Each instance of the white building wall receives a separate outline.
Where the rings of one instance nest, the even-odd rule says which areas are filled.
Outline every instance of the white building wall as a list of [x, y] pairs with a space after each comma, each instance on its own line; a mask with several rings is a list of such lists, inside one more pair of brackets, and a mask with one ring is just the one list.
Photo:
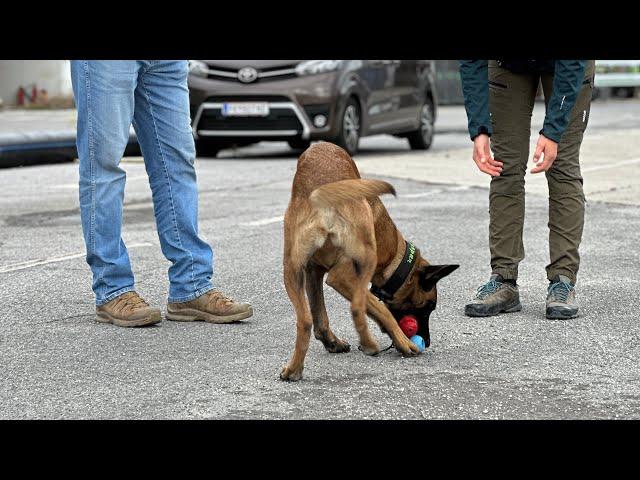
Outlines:
[[15, 105], [17, 100], [16, 96], [19, 87], [23, 86], [30, 95], [31, 91], [31, 85], [35, 84], [39, 90], [43, 88], [47, 90], [49, 97], [61, 95], [65, 96], [72, 95], [72, 89], [69, 60], [0, 60], [0, 96], [3, 100], [5, 105]]

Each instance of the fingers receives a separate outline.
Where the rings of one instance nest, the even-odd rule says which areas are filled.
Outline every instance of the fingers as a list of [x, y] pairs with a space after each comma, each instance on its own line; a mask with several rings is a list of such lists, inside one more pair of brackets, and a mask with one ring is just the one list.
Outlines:
[[503, 163], [493, 158], [491, 154], [488, 137], [481, 135], [476, 138], [473, 159], [477, 165], [480, 171], [491, 176], [499, 176], [503, 167]]
[[540, 164], [533, 168], [530, 172], [533, 173], [539, 173], [545, 171], [545, 172], [549, 170], [552, 166], [555, 159], [555, 157], [550, 156], [548, 157], [545, 155], [544, 161]]
[[553, 164], [557, 155], [558, 154], [552, 151], [546, 151], [552, 149], [542, 149], [543, 158], [540, 162], [540, 154], [538, 154], [539, 146], [536, 150], [533, 161], [536, 162], [536, 166], [529, 171], [534, 174], [536, 173], [545, 172], [549, 170]]
[[542, 172], [547, 170], [547, 169], [551, 166], [546, 163], [548, 162], [542, 162], [542, 163], [532, 169], [531, 169], [530, 173], [534, 173], [533, 174]]
[[[502, 166], [496, 166], [489, 162], [490, 157], [480, 157], [474, 158], [479, 169], [481, 171], [492, 176], [499, 176], [502, 170]], [[501, 163], [502, 162], [496, 162]]]
[[481, 171], [488, 174], [492, 176], [500, 176], [502, 169], [499, 167], [494, 167], [490, 165], [486, 164], [485, 164], [484, 168], [481, 168]]
[[540, 165], [541, 157], [542, 154], [544, 150], [544, 146], [542, 142], [538, 142], [533, 157], [533, 162], [537, 164], [538, 165]]
[[534, 173], [539, 173], [546, 170], [548, 161], [548, 157], [545, 152], [544, 143], [539, 140], [536, 146], [536, 149], [533, 156], [533, 162], [537, 165], [529, 172]]
[[540, 135], [533, 158], [533, 162], [537, 164], [531, 171], [531, 173], [539, 173], [543, 171], [548, 171], [552, 166], [557, 156], [557, 143], [547, 138], [543, 135]]
[[530, 172], [533, 173], [539, 173], [544, 171], [548, 171], [552, 166], [555, 160], [556, 155], [549, 153], [550, 154], [544, 153], [544, 157], [542, 162], [536, 165]]
[[495, 167], [499, 167], [501, 170], [503, 167], [503, 162], [500, 161], [490, 156], [489, 156], [487, 160], [487, 163], [492, 166]]

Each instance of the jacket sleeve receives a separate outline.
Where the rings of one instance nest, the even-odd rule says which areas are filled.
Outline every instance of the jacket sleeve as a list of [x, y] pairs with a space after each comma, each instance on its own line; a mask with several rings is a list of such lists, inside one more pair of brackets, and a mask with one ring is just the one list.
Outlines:
[[462, 89], [468, 121], [468, 128], [470, 136], [472, 140], [479, 134], [484, 133], [491, 136], [492, 130], [489, 109], [488, 63], [488, 60], [460, 60], [460, 72]]
[[578, 60], [557, 60], [555, 63], [555, 70], [552, 89], [552, 94], [547, 107], [543, 129], [539, 132], [551, 140], [559, 143], [562, 136], [568, 125], [573, 107], [583, 83], [586, 61]]

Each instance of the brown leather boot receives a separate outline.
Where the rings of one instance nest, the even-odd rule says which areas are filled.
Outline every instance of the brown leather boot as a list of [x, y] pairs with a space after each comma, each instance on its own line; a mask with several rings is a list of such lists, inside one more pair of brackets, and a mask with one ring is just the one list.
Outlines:
[[251, 305], [247, 303], [237, 303], [223, 294], [222, 292], [215, 290], [211, 290], [193, 300], [186, 302], [168, 304], [166, 318], [175, 321], [203, 321], [211, 323], [229, 323], [244, 319], [251, 317], [253, 313]]
[[125, 327], [137, 327], [155, 324], [161, 322], [161, 310], [157, 308], [151, 308], [148, 303], [135, 292], [127, 292], [104, 304], [96, 307], [97, 321], [103, 323], [111, 323], [118, 326]]

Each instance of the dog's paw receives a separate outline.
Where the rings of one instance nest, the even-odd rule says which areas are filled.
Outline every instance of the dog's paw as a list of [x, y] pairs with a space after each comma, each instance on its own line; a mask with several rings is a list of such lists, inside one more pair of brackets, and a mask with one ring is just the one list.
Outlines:
[[337, 339], [334, 341], [326, 342], [324, 345], [326, 350], [331, 353], [345, 353], [350, 351], [351, 345], [343, 340]]
[[284, 381], [299, 381], [302, 377], [302, 373], [303, 369], [302, 367], [296, 370], [290, 369], [289, 366], [285, 366], [282, 370], [280, 374], [280, 379]]
[[401, 343], [397, 344], [394, 342], [396, 349], [404, 356], [412, 356], [419, 355], [420, 351], [418, 346], [412, 342], [408, 340], [403, 340]]
[[379, 345], [375, 342], [374, 342], [370, 344], [360, 344], [358, 348], [361, 351], [366, 355], [370, 356], [374, 356], [381, 352], [380, 351]]

